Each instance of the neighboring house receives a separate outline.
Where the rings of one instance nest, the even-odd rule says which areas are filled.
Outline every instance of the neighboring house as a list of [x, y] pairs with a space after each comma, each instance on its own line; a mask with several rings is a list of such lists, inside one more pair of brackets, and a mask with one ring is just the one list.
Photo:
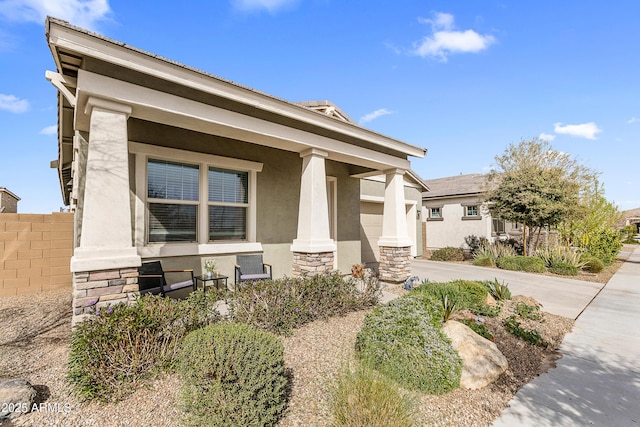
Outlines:
[[619, 223], [619, 228], [623, 228], [630, 225], [635, 225], [639, 234], [640, 232], [640, 207], [635, 209], [629, 210], [622, 212], [622, 218]]
[[0, 187], [0, 213], [17, 213], [17, 205], [20, 198], [6, 188], [4, 187]]
[[57, 70], [45, 74], [58, 91], [58, 122], [59, 156], [56, 162], [64, 201], [75, 214], [75, 248], [71, 263], [74, 285], [74, 316], [82, 316], [94, 300], [98, 306], [130, 299], [137, 290], [137, 268], [143, 260], [162, 259], [165, 268], [192, 268], [200, 273], [205, 258], [214, 258], [221, 272], [232, 277], [236, 253], [261, 253], [273, 267], [274, 276], [321, 273], [336, 268], [345, 271], [361, 260], [360, 212], [361, 178], [377, 175], [384, 177], [382, 225], [379, 241], [382, 280], [400, 281], [409, 276], [412, 241], [408, 234], [404, 176], [411, 176], [409, 156], [423, 157], [426, 150], [357, 126], [330, 102], [315, 102], [302, 105], [291, 103], [137, 49], [50, 17], [46, 20], [46, 34]]
[[[362, 262], [375, 267], [379, 261], [379, 253], [378, 243], [383, 229], [383, 208], [385, 184], [384, 174], [363, 178], [361, 182], [360, 201], [360, 234], [361, 238]], [[417, 257], [422, 256], [423, 250], [421, 213], [422, 209], [422, 192], [430, 190], [415, 172], [408, 170], [404, 177], [404, 190], [407, 231], [412, 243], [411, 248], [411, 257]]]
[[473, 235], [491, 240], [504, 238], [511, 233], [520, 235], [516, 225], [492, 217], [483, 200], [483, 194], [486, 189], [486, 175], [480, 174], [468, 174], [428, 180], [424, 180], [430, 191], [422, 193], [423, 219], [426, 230], [426, 237], [425, 248], [431, 250], [449, 246], [458, 247], [463, 246], [466, 236]]

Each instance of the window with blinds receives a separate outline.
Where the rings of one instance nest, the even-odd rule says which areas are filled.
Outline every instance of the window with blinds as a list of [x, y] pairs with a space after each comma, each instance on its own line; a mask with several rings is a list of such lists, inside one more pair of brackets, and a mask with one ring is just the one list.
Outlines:
[[249, 181], [248, 172], [237, 171], [211, 167], [208, 171], [208, 181], [209, 241], [224, 240], [247, 240], [247, 218]]
[[197, 216], [199, 196], [199, 167], [194, 165], [153, 159], [149, 159], [147, 175], [147, 195], [149, 219], [148, 242], [197, 242]]

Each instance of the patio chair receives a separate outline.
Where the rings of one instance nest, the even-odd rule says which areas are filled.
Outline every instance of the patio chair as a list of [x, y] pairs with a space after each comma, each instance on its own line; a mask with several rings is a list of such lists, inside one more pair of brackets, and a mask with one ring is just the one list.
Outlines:
[[[162, 266], [160, 261], [143, 262], [138, 271], [139, 275], [138, 280], [140, 294], [160, 294], [164, 297], [168, 293], [191, 287], [194, 291], [196, 288], [193, 270], [163, 270]], [[189, 280], [185, 280], [178, 282], [173, 282], [169, 283], [166, 278], [167, 273], [175, 274], [180, 273], [185, 277], [190, 274]]]
[[253, 254], [251, 255], [237, 255], [235, 269], [235, 284], [239, 283], [243, 281], [256, 280], [272, 279], [272, 265], [263, 263], [263, 259], [262, 254]]

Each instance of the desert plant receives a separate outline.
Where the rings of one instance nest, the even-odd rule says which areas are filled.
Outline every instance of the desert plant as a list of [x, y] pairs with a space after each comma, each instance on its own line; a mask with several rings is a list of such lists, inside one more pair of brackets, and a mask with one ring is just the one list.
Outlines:
[[536, 321], [540, 322], [544, 322], [544, 314], [540, 311], [540, 307], [536, 305], [529, 305], [520, 301], [516, 305], [514, 308], [516, 314], [524, 319]]
[[455, 300], [457, 305], [460, 310], [471, 309], [482, 305], [486, 303], [487, 290], [482, 283], [474, 281], [464, 280], [455, 280], [448, 282], [430, 282], [423, 284], [412, 291], [414, 293], [432, 295], [438, 300], [442, 301], [443, 294], [448, 295], [450, 300]]
[[85, 321], [76, 325], [72, 333], [67, 377], [75, 394], [82, 400], [117, 401], [133, 391], [136, 383], [146, 380], [163, 371], [172, 369], [184, 337], [191, 331], [219, 320], [219, 316], [213, 307], [217, 298], [216, 293], [212, 291], [205, 294], [200, 290], [192, 293], [188, 299], [180, 301], [146, 294], [131, 304], [119, 304], [95, 310], [94, 314]]
[[433, 251], [430, 259], [438, 261], [464, 261], [464, 252], [462, 248], [448, 247], [443, 248]]
[[490, 294], [495, 300], [499, 301], [503, 300], [507, 300], [511, 298], [511, 292], [507, 284], [499, 282], [497, 278], [492, 281], [486, 281], [482, 282], [485, 286]]
[[183, 348], [180, 354], [178, 368], [183, 380], [181, 392], [181, 402], [185, 415], [185, 424], [193, 426], [274, 426], [282, 416], [287, 404], [287, 380], [284, 358], [284, 347], [280, 338], [270, 333], [256, 329], [246, 324], [228, 323], [220, 323], [192, 332], [185, 338]]
[[603, 262], [599, 259], [590, 255], [582, 256], [582, 261], [583, 265], [582, 269], [589, 272], [594, 273], [600, 273], [605, 267]]
[[464, 238], [466, 244], [469, 248], [472, 255], [473, 255], [484, 246], [488, 245], [488, 240], [484, 237], [480, 237], [473, 235], [469, 235]]
[[548, 344], [544, 341], [539, 331], [535, 330], [530, 330], [522, 327], [520, 323], [515, 316], [510, 316], [504, 320], [503, 324], [506, 330], [513, 335], [526, 341], [534, 345], [543, 347], [547, 347]]
[[415, 419], [416, 409], [414, 401], [408, 393], [400, 391], [396, 384], [373, 369], [357, 362], [354, 369], [344, 368], [332, 389], [332, 409], [333, 419], [332, 426], [337, 427], [365, 426], [378, 427], [394, 426], [403, 427], [410, 427], [415, 425]]
[[534, 256], [542, 259], [546, 267], [549, 268], [562, 264], [563, 265], [567, 264], [579, 269], [582, 265], [580, 252], [571, 248], [564, 246], [556, 246], [554, 247], [539, 248], [535, 251]]
[[516, 256], [499, 257], [496, 262], [497, 267], [507, 270], [531, 272], [540, 273], [546, 271], [543, 260], [536, 257], [522, 256], [518, 255]]
[[287, 278], [272, 280], [242, 282], [237, 288], [230, 300], [230, 315], [235, 321], [252, 324], [256, 327], [287, 336], [292, 333], [294, 329], [314, 320], [342, 314], [376, 305], [379, 291], [378, 279], [373, 276], [365, 277], [365, 286], [363, 290], [359, 290], [356, 282], [349, 277], [343, 278], [339, 272], [298, 278]]
[[356, 352], [361, 361], [408, 388], [420, 390], [427, 393], [438, 394], [445, 393], [459, 386], [462, 363], [460, 357], [439, 329], [442, 317], [441, 305], [430, 296], [417, 294], [401, 297], [376, 308], [366, 316], [364, 323], [356, 339]]

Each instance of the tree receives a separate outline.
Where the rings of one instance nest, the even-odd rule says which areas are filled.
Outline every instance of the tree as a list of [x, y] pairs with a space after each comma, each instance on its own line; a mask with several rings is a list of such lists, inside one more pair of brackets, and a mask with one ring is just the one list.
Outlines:
[[595, 179], [596, 173], [578, 162], [569, 155], [555, 150], [545, 141], [535, 138], [528, 141], [523, 140], [517, 145], [512, 143], [501, 156], [495, 156], [496, 167], [489, 175], [489, 186], [485, 198], [493, 216], [512, 222], [522, 223], [524, 227], [523, 243], [525, 256], [527, 252], [527, 240], [526, 231], [528, 227], [539, 233], [545, 227], [555, 227], [584, 207], [578, 203], [587, 185]]

